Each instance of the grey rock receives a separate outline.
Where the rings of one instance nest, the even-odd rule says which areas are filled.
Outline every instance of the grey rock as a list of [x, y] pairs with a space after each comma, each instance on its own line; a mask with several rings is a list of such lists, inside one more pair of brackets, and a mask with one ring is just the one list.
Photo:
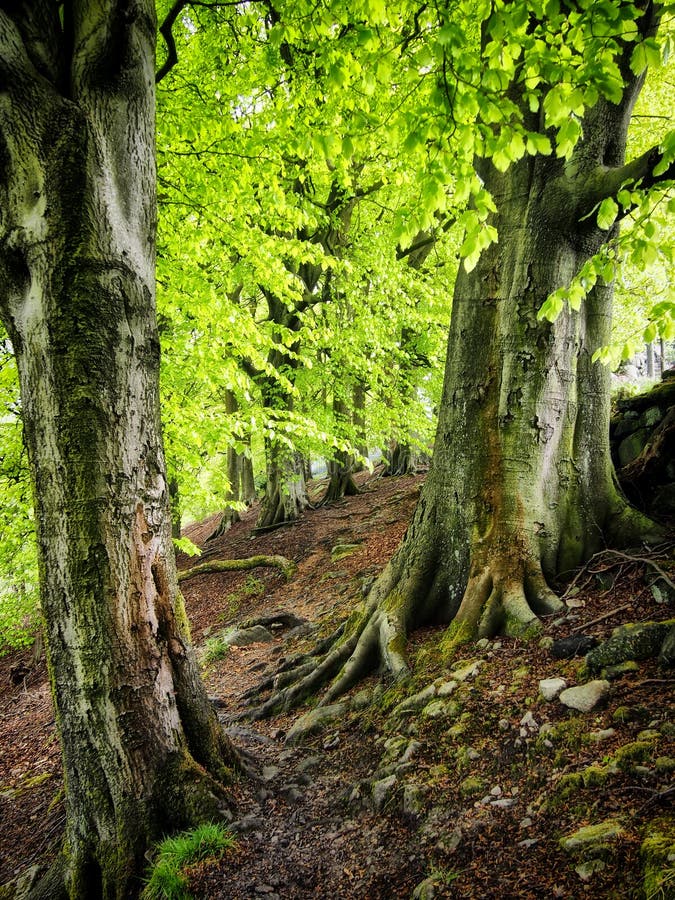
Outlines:
[[236, 629], [232, 632], [224, 636], [224, 643], [228, 645], [247, 646], [254, 643], [271, 642], [274, 638], [270, 631], [260, 624], [249, 628]]
[[550, 678], [539, 680], [539, 692], [545, 701], [549, 701], [549, 702], [557, 698], [562, 691], [567, 687], [567, 683], [565, 679], [560, 677], [555, 678]]
[[359, 710], [365, 709], [371, 705], [373, 697], [372, 692], [368, 689], [362, 689], [355, 694], [351, 700], [350, 705], [352, 709]]
[[376, 811], [381, 811], [388, 802], [392, 799], [397, 782], [396, 775], [391, 775], [386, 778], [376, 781], [372, 785], [372, 800]]
[[499, 798], [501, 799], [491, 800], [490, 806], [497, 808], [509, 808], [516, 804], [516, 798]]
[[408, 763], [413, 757], [417, 755], [422, 746], [421, 742], [415, 740], [411, 740], [408, 744], [404, 752], [400, 758], [400, 763]]
[[598, 743], [600, 743], [612, 737], [616, 734], [616, 730], [613, 728], [609, 728], [591, 732], [589, 735], [590, 739]]
[[638, 457], [646, 445], [650, 435], [649, 429], [641, 428], [633, 432], [623, 439], [619, 445], [617, 452], [620, 467], [624, 467]]
[[345, 715], [348, 708], [346, 703], [337, 703], [332, 705], [315, 708], [298, 719], [286, 735], [285, 744], [296, 745], [302, 743], [307, 737], [323, 730], [328, 726]]
[[553, 657], [559, 659], [568, 659], [587, 654], [598, 642], [597, 638], [593, 636], [579, 634], [581, 635], [574, 635], [554, 641], [550, 651]]
[[435, 684], [431, 684], [419, 692], [405, 699], [394, 708], [392, 715], [397, 716], [406, 713], [422, 709], [431, 700], [436, 696], [437, 690]]
[[270, 781], [274, 779], [281, 771], [279, 767], [272, 765], [263, 767], [262, 772], [262, 776], [265, 781]]
[[625, 833], [620, 821], [613, 819], [609, 819], [596, 824], [584, 826], [566, 837], [561, 838], [559, 842], [562, 849], [571, 854], [588, 859], [598, 857], [610, 850], [620, 837]]
[[457, 681], [451, 680], [443, 682], [438, 685], [437, 692], [438, 697], [444, 698], [450, 696], [456, 689], [458, 685]]
[[597, 671], [607, 666], [614, 666], [626, 661], [651, 658], [658, 655], [671, 630], [675, 628], [675, 618], [662, 622], [647, 622], [636, 624], [626, 624], [615, 629], [609, 638], [586, 655], [586, 664], [591, 671]]
[[607, 697], [610, 689], [610, 682], [603, 680], [594, 680], [582, 685], [564, 690], [559, 696], [560, 702], [567, 707], [583, 712], [588, 712], [595, 708], [601, 701]]
[[466, 663], [452, 672], [452, 680], [459, 682], [463, 682], [477, 675], [483, 663], [483, 659], [476, 659]]
[[404, 784], [402, 803], [402, 811], [404, 815], [414, 819], [419, 816], [423, 810], [424, 806], [424, 798], [425, 794], [424, 790], [420, 785], [412, 783]]

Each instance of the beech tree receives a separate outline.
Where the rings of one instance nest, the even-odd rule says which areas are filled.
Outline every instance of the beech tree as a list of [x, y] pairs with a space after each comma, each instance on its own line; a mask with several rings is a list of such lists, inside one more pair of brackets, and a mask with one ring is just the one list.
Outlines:
[[[445, 378], [431, 470], [401, 546], [335, 644], [309, 668], [304, 660], [295, 680], [265, 703], [258, 715], [292, 704], [332, 678], [323, 702], [331, 701], [377, 663], [398, 677], [406, 672], [405, 644], [408, 631], [428, 622], [448, 623], [443, 648], [497, 632], [523, 637], [535, 633], [543, 616], [562, 607], [550, 585], [605, 544], [627, 545], [658, 536], [659, 529], [630, 507], [616, 485], [608, 448], [609, 371], [593, 359], [610, 338], [614, 249], [619, 219], [644, 201], [646, 192], [667, 188], [673, 176], [673, 138], [625, 162], [627, 130], [648, 62], [661, 57], [656, 35], [662, 16], [673, 7], [645, 2], [559, 3], [551, 2], [458, 4], [432, 12], [419, 9], [397, 32], [417, 71], [432, 72], [437, 84], [433, 108], [419, 113], [407, 143], [455, 160], [451, 170], [469, 203], [465, 213], [464, 263], [455, 283]], [[412, 212], [401, 228], [403, 243], [428, 223]], [[654, 327], [673, 333], [672, 307], [664, 306]]]
[[120, 0], [113, 2], [33, 0], [0, 4], [0, 310], [18, 365], [25, 437], [34, 485], [42, 601], [51, 678], [64, 765], [67, 819], [64, 851], [41, 892], [44, 896], [80, 898], [125, 897], [134, 889], [150, 843], [169, 830], [221, 815], [226, 801], [225, 785], [236, 755], [219, 726], [201, 683], [176, 582], [158, 402], [159, 345], [155, 317], [155, 152], [154, 148], [155, 10], [153, 0]]

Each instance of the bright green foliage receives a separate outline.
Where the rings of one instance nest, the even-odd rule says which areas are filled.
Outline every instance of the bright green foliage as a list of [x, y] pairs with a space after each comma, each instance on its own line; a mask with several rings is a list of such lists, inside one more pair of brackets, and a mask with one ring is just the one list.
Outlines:
[[39, 620], [38, 605], [37, 552], [32, 511], [28, 462], [23, 444], [18, 391], [18, 380], [11, 348], [5, 338], [0, 344], [0, 489], [2, 496], [0, 507], [0, 655], [9, 648], [31, 643], [34, 630]]
[[145, 888], [141, 896], [145, 900], [189, 900], [192, 896], [188, 890], [188, 880], [184, 870], [189, 866], [206, 859], [217, 859], [236, 844], [234, 836], [219, 824], [204, 824], [192, 831], [183, 833], [166, 839], [160, 844]]
[[[638, 42], [639, 5], [625, 0], [565, 4], [557, 0], [501, 0], [434, 5], [376, 0], [280, 0], [254, 3], [188, 5], [173, 26], [179, 62], [158, 85], [158, 302], [162, 360], [162, 405], [170, 482], [176, 484], [185, 519], [220, 509], [228, 488], [224, 462], [227, 447], [252, 455], [258, 479], [264, 470], [264, 446], [274, 442], [313, 458], [380, 446], [392, 439], [428, 446], [439, 399], [452, 288], [460, 258], [469, 271], [498, 235], [489, 220], [496, 207], [479, 173], [489, 159], [500, 172], [522, 158], [553, 155], [570, 161], [587, 112], [602, 97], [618, 103], [624, 87], [617, 60], [624, 41], [629, 41], [631, 71], [647, 73], [647, 85], [637, 108], [628, 155], [633, 158], [662, 141], [658, 176], [674, 159], [672, 64], [674, 4], [666, 2], [660, 34]], [[628, 182], [590, 211], [610, 241], [571, 281], [544, 301], [540, 315], [552, 320], [567, 306], [577, 310], [594, 286], [614, 283], [617, 297], [617, 345], [595, 355], [615, 363], [643, 342], [675, 334], [672, 240], [674, 203], [668, 182], [655, 188]], [[6, 344], [1, 371], [0, 452], [4, 502], [0, 511], [0, 644], [19, 641], [37, 605], [35, 552], [13, 369]], [[356, 387], [366, 399], [360, 419], [335, 413], [335, 399], [350, 411]], [[237, 412], [226, 412], [228, 392], [236, 398]], [[174, 3], [158, 2], [160, 22]]]

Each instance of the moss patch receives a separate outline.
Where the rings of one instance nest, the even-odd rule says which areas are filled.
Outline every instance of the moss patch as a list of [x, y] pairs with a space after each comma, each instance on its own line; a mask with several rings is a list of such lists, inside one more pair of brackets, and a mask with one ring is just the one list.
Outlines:
[[675, 822], [672, 817], [664, 816], [653, 820], [646, 826], [642, 833], [641, 855], [644, 868], [644, 893], [647, 900], [664, 900], [675, 895]]

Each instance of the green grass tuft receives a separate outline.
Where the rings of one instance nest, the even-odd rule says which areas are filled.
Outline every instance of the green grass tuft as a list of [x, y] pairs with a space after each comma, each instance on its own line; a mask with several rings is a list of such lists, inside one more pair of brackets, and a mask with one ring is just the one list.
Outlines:
[[155, 859], [142, 895], [142, 900], [191, 900], [191, 895], [188, 890], [188, 880], [184, 870], [195, 863], [210, 858], [219, 858], [235, 844], [235, 838], [227, 829], [218, 824], [209, 823], [200, 826], [193, 830], [167, 838], [158, 845]]

